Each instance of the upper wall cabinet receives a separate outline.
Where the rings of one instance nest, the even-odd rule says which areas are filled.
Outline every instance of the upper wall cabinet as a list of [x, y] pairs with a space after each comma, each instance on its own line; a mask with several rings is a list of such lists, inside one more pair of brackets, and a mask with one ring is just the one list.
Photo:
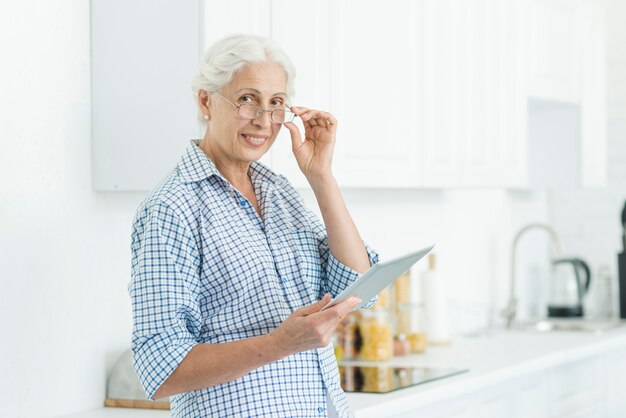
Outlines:
[[575, 154], [581, 156], [576, 163], [581, 178], [575, 182], [584, 187], [602, 186], [606, 184], [606, 66], [605, 13], [603, 8], [594, 2], [583, 0], [531, 0], [530, 5], [531, 10], [530, 27], [530, 41], [529, 96], [533, 99], [578, 106], [580, 115], [577, 128], [580, 133], [580, 138], [571, 138], [570, 146], [578, 148]]
[[580, 93], [581, 119], [581, 162], [582, 174], [581, 183], [583, 187], [598, 187], [605, 186], [607, 181], [607, 109], [606, 82], [607, 74], [606, 65], [605, 10], [595, 4], [585, 2], [581, 4], [581, 14], [583, 18], [581, 24], [582, 43], [581, 54], [581, 69], [582, 77]]
[[[270, 37], [271, 33], [271, 13], [270, 0], [239, 0], [235, 2], [206, 0], [202, 4], [201, 20], [202, 34], [202, 52], [199, 56], [199, 61], [206, 49], [221, 38], [236, 33], [243, 33]], [[260, 161], [272, 167], [272, 153], [267, 153]], [[202, 137], [205, 129], [200, 129], [198, 137]]]
[[580, 73], [581, 37], [577, 1], [567, 0], [532, 0], [530, 4], [531, 11], [530, 26], [530, 95], [535, 98], [569, 102], [578, 102], [580, 95]]
[[420, 10], [417, 25], [422, 47], [418, 63], [423, 75], [418, 80], [417, 97], [421, 104], [420, 119], [418, 123], [422, 144], [421, 162], [425, 187], [502, 186], [521, 186], [526, 180], [526, 131], [527, 121], [525, 61], [526, 55], [524, 32], [527, 15], [523, 0], [476, 0], [469, 2], [461, 0], [428, 0], [419, 2]]
[[[291, 59], [296, 69], [295, 87], [296, 93], [292, 105], [331, 111], [336, 108], [332, 93], [335, 87], [331, 61], [331, 51], [334, 45], [331, 27], [331, 16], [332, 4], [330, 0], [317, 0], [313, 2], [286, 0], [271, 0], [271, 35], [282, 47]], [[307, 180], [301, 172], [293, 155], [290, 134], [286, 128], [282, 128], [271, 150], [273, 169], [287, 176], [294, 185], [300, 187], [308, 186]], [[297, 117], [295, 121], [304, 136], [304, 128]], [[340, 120], [338, 137], [342, 137], [343, 124]]]
[[197, 137], [196, 111], [190, 92], [191, 77], [197, 71], [200, 42], [199, 1], [153, 3], [148, 0], [91, 0], [92, 133], [92, 182], [94, 190], [104, 191], [119, 190], [150, 190], [173, 169], [191, 138]]
[[[526, 15], [522, 0], [480, 0], [469, 2], [458, 0], [395, 1], [382, 7], [378, 1], [340, 1], [311, 3], [300, 1], [274, 0], [272, 4], [272, 36], [282, 44], [293, 59], [299, 74], [296, 81], [298, 104], [331, 110], [339, 120], [334, 169], [339, 182], [343, 187], [427, 187], [486, 186], [521, 186], [526, 178], [525, 148], [527, 119], [524, 29]], [[274, 168], [285, 173], [300, 186], [306, 184], [291, 156], [290, 141], [286, 139], [277, 141], [272, 156]], [[363, 22], [378, 22], [375, 26]]]
[[[383, 3], [376, 0], [242, 0], [235, 2], [208, 0], [158, 7], [146, 0], [131, 2], [92, 0], [94, 186], [99, 190], [150, 190], [173, 166], [190, 138], [203, 135], [196, 122], [197, 110], [188, 88], [205, 48], [223, 36], [238, 32], [270, 36], [277, 40], [294, 62], [297, 73], [293, 104], [330, 111], [339, 119], [333, 169], [341, 186], [348, 187], [528, 187], [528, 108], [529, 98], [580, 104], [582, 185], [601, 185], [605, 180], [605, 90], [604, 17], [600, 8], [586, 0], [399, 0]], [[289, 132], [283, 127], [273, 149], [261, 160], [302, 188], [308, 185], [293, 157]]]
[[344, 0], [336, 2], [332, 10], [332, 24], [333, 44], [331, 59], [334, 79], [333, 98], [340, 131], [337, 138], [335, 171], [340, 184], [349, 187], [413, 187], [422, 183], [419, 159], [421, 142], [418, 123], [423, 110], [417, 84], [420, 77], [420, 67], [418, 61], [421, 48], [417, 22], [418, 16], [417, 3], [410, 0], [386, 2], [382, 8], [379, 0]]

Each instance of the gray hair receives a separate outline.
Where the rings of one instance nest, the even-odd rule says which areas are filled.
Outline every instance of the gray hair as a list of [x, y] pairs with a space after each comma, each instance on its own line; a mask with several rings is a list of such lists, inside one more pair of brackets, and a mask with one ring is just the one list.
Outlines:
[[[199, 90], [214, 92], [230, 82], [236, 73], [248, 63], [272, 62], [280, 65], [285, 71], [287, 78], [287, 99], [292, 100], [295, 94], [294, 86], [295, 68], [290, 59], [277, 42], [270, 38], [252, 35], [236, 34], [220, 39], [207, 49], [200, 65], [198, 73], [192, 78], [191, 84], [193, 95], [196, 102]], [[200, 113], [199, 120], [205, 122]]]

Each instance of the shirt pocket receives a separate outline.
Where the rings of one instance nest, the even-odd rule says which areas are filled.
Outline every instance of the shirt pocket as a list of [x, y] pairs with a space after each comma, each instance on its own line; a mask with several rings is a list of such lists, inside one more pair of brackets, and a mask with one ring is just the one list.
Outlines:
[[324, 271], [323, 260], [321, 256], [321, 243], [317, 236], [313, 231], [306, 229], [299, 229], [291, 232], [290, 237], [290, 241], [296, 256], [299, 271], [302, 278], [311, 290], [317, 295], [320, 293]]

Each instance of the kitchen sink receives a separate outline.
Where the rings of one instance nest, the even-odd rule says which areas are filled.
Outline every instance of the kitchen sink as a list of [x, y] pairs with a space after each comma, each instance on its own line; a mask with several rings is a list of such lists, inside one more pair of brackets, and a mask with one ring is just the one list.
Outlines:
[[601, 332], [613, 329], [625, 325], [626, 321], [614, 319], [600, 320], [596, 320], [575, 318], [551, 318], [538, 321], [538, 322], [527, 324], [520, 324], [515, 328], [526, 330], [534, 330], [542, 332], [557, 331], [571, 331], [594, 332]]

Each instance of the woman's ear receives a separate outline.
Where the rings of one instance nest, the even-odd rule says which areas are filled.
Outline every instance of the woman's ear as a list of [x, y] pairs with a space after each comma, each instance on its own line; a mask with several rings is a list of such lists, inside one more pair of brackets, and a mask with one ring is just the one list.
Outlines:
[[209, 92], [200, 89], [197, 96], [199, 109], [202, 116], [206, 121], [210, 120], [210, 112], [211, 96]]

